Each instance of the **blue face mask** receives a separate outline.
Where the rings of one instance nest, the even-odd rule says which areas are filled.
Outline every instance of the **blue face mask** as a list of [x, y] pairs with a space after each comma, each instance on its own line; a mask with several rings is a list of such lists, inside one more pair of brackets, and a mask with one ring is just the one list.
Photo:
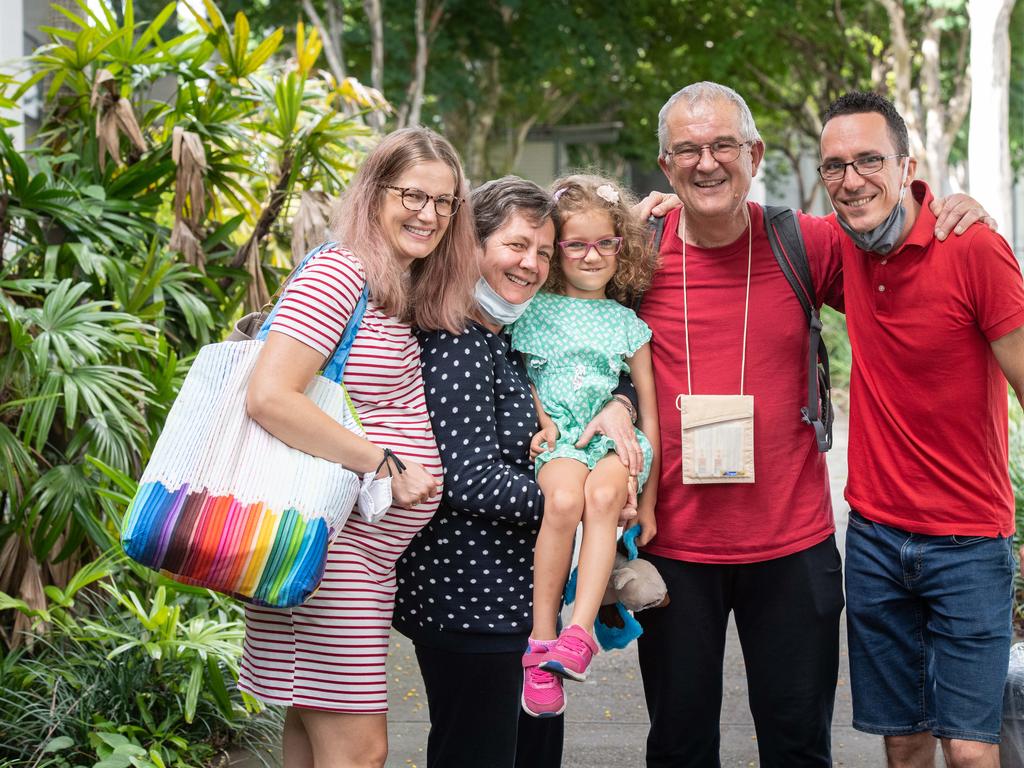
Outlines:
[[529, 305], [532, 299], [520, 304], [512, 304], [499, 295], [490, 285], [485, 278], [481, 277], [477, 282], [474, 291], [475, 297], [482, 312], [493, 321], [502, 325], [510, 324], [519, 318]]
[[852, 228], [836, 209], [833, 202], [833, 209], [836, 213], [838, 223], [847, 234], [861, 250], [882, 255], [888, 254], [895, 246], [901, 235], [906, 221], [907, 211], [903, 205], [906, 189], [905, 183], [909, 168], [909, 157], [905, 162], [900, 184], [901, 189], [898, 201], [890, 213], [879, 225], [868, 231], [859, 231]]

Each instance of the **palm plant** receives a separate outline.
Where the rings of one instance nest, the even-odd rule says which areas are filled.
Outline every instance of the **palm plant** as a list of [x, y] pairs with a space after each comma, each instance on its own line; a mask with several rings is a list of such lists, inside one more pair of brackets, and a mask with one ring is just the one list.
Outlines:
[[[0, 100], [15, 98], [36, 84], [47, 84], [47, 115], [30, 149], [21, 151], [0, 131], [0, 590], [41, 610], [47, 584], [65, 585], [80, 563], [115, 543], [121, 509], [109, 475], [138, 476], [194, 352], [227, 330], [243, 304], [261, 304], [290, 261], [286, 227], [302, 191], [333, 194], [343, 187], [372, 137], [360, 114], [381, 107], [364, 90], [320, 77], [314, 67], [321, 47], [316, 33], [297, 28], [292, 61], [280, 57], [283, 29], [253, 41], [243, 12], [229, 23], [211, 0], [185, 31], [165, 40], [161, 34], [178, 4], [170, 1], [151, 22], [137, 20], [130, 0], [125, 1], [122, 21], [102, 6], [76, 0], [72, 9], [54, 6], [71, 22], [71, 29], [45, 29], [52, 39], [27, 60], [24, 75], [0, 80]], [[10, 648], [20, 643], [30, 623], [21, 611], [14, 622], [0, 622], [0, 634]]]

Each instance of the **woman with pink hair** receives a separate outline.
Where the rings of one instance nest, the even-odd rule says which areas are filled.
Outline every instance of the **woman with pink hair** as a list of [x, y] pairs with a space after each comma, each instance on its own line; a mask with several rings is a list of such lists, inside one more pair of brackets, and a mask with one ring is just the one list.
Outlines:
[[[383, 767], [387, 754], [385, 662], [396, 587], [394, 563], [416, 533], [428, 522], [438, 505], [442, 470], [424, 398], [419, 347], [411, 329], [462, 331], [472, 302], [476, 277], [472, 215], [459, 209], [467, 193], [462, 167], [450, 143], [429, 129], [413, 128], [391, 133], [370, 153], [339, 204], [333, 227], [337, 244], [318, 252], [289, 284], [251, 378], [247, 399], [249, 414], [274, 436], [298, 449], [342, 464], [356, 472], [392, 476], [393, 506], [372, 526], [353, 514], [330, 547], [321, 588], [303, 605], [290, 609], [246, 607], [246, 632], [239, 687], [265, 702], [287, 706], [283, 743], [285, 768], [343, 766]], [[353, 434], [322, 412], [303, 392], [333, 352], [366, 286], [369, 297], [342, 379], [367, 434], [365, 439]]]

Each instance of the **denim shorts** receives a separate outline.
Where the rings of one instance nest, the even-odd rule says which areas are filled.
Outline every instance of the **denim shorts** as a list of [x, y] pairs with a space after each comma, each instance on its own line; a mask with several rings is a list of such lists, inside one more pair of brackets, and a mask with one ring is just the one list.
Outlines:
[[999, 743], [1003, 693], [1011, 640], [1012, 592], [1016, 566], [1010, 539], [969, 536], [933, 536], [911, 533], [868, 520], [851, 510], [846, 542], [846, 573], [847, 617], [854, 728], [868, 733], [898, 736], [930, 731], [935, 737]]

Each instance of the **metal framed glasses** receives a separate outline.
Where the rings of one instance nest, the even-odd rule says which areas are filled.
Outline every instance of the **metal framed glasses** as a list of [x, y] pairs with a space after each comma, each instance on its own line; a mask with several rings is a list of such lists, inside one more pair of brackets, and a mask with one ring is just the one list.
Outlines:
[[674, 165], [679, 168], [694, 167], [699, 163], [705, 150], [709, 150], [713, 158], [719, 163], [727, 163], [736, 160], [744, 147], [751, 145], [753, 141], [738, 142], [734, 140], [725, 139], [701, 145], [685, 144], [664, 152], [665, 156], [670, 158]]
[[569, 259], [578, 260], [585, 258], [592, 247], [602, 256], [609, 257], [618, 254], [621, 249], [623, 237], [612, 237], [593, 242], [573, 240], [560, 241], [558, 244], [564, 255]]
[[462, 201], [453, 195], [431, 195], [417, 188], [411, 187], [399, 187], [385, 184], [381, 187], [400, 193], [402, 204], [409, 211], [421, 211], [432, 199], [435, 212], [439, 217], [449, 217], [456, 214]]
[[847, 167], [852, 166], [860, 176], [867, 176], [881, 171], [884, 166], [884, 161], [887, 159], [908, 157], [906, 154], [899, 153], [888, 155], [872, 155], [861, 157], [849, 162], [843, 162], [836, 160], [830, 160], [818, 166], [817, 171], [823, 181], [838, 181], [845, 177]]

